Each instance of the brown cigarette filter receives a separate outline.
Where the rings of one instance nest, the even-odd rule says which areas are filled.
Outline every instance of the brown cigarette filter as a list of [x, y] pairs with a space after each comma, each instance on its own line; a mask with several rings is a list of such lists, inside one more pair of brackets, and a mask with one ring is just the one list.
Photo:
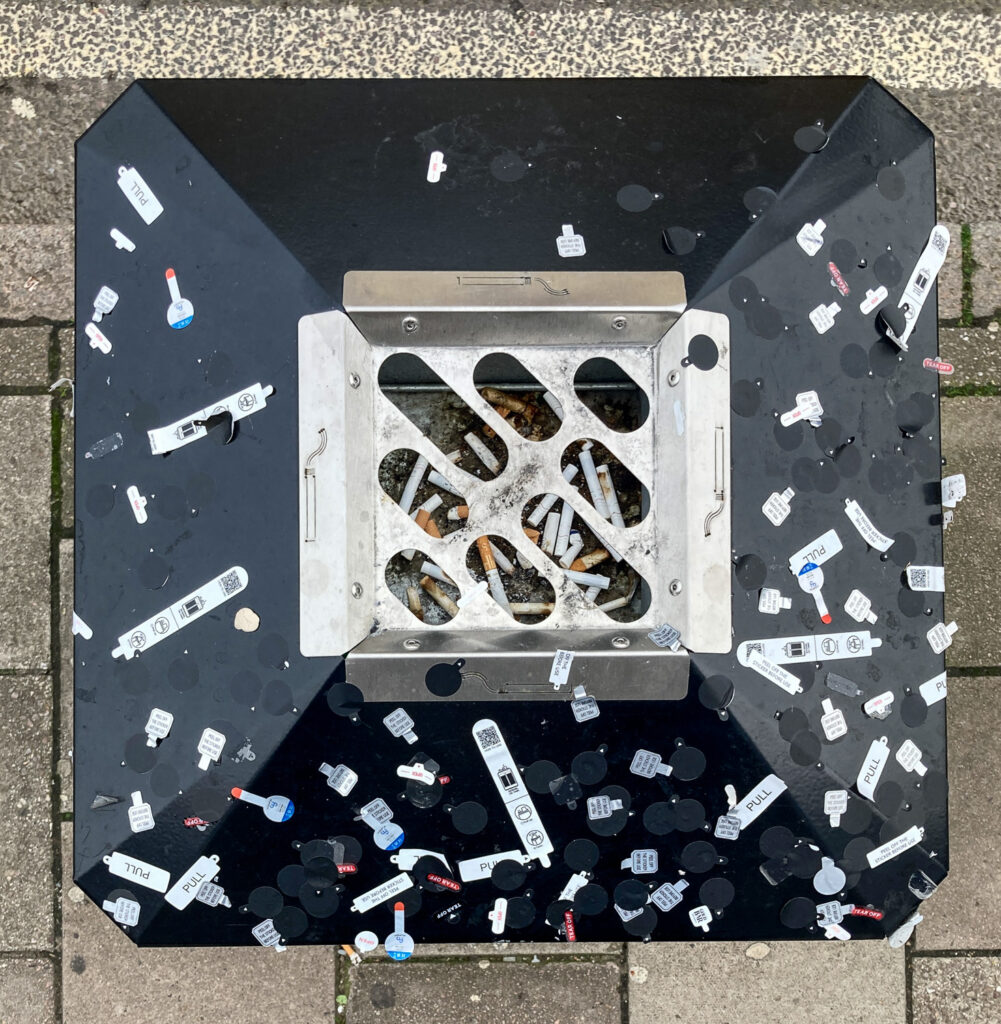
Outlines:
[[486, 401], [495, 406], [499, 406], [508, 411], [524, 415], [529, 408], [529, 404], [501, 390], [490, 387], [484, 387], [481, 391], [481, 395]]
[[570, 565], [571, 571], [586, 572], [595, 565], [607, 560], [610, 556], [609, 552], [603, 548], [599, 548], [578, 558]]
[[458, 614], [459, 610], [458, 606], [444, 592], [434, 579], [424, 575], [419, 582], [422, 589], [442, 608], [453, 618]]
[[424, 509], [418, 511], [415, 521], [417, 525], [428, 534], [433, 537], [440, 539], [441, 535], [436, 523], [431, 519], [430, 512]]
[[477, 539], [477, 547], [485, 573], [497, 569], [496, 561], [491, 550], [488, 536], [482, 536]]
[[411, 611], [420, 621], [424, 621], [424, 616], [420, 598], [420, 593], [418, 587], [407, 587], [407, 591], [408, 605]]

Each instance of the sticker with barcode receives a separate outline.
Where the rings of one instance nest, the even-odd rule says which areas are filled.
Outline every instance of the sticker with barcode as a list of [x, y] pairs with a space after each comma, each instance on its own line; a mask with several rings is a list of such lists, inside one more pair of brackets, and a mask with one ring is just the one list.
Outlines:
[[945, 592], [945, 571], [943, 566], [912, 566], [906, 568], [906, 577], [908, 586], [911, 590], [918, 591]]
[[166, 454], [189, 444], [207, 434], [207, 422], [212, 416], [229, 413], [234, 423], [265, 407], [267, 398], [275, 392], [271, 384], [264, 387], [258, 382], [215, 403], [191, 414], [166, 426], [146, 431], [152, 454]]

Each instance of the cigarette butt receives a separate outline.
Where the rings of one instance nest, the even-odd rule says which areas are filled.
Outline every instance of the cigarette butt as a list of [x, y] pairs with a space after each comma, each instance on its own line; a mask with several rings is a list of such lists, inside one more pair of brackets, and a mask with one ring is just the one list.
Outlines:
[[569, 545], [571, 528], [573, 523], [574, 513], [570, 503], [565, 500], [562, 504], [554, 553], [559, 559], [564, 556]]
[[500, 549], [492, 542], [490, 542], [490, 548], [499, 569], [509, 575], [513, 575], [515, 570], [514, 565]]
[[547, 391], [543, 394], [543, 399], [552, 410], [559, 420], [562, 422], [564, 418], [564, 413], [562, 405], [556, 397], [551, 392]]
[[591, 452], [592, 442], [588, 441], [583, 444], [579, 457], [591, 499], [592, 505], [602, 518], [608, 519], [610, 515], [598, 478]]
[[[548, 493], [543, 496], [538, 505], [528, 518], [529, 525], [534, 527], [539, 525], [558, 499], [557, 495], [552, 493]], [[578, 467], [572, 463], [567, 465], [563, 471], [563, 477], [568, 483], [571, 482], [578, 471]]]
[[475, 433], [470, 432], [464, 435], [464, 439], [474, 453], [487, 468], [496, 475], [500, 472], [501, 468], [500, 462], [483, 442]]
[[596, 468], [599, 482], [613, 525], [620, 528], [625, 528], [625, 523], [620, 508], [617, 495], [612, 481], [610, 467], [606, 464]]
[[439, 566], [432, 562], [428, 561], [424, 561], [419, 570], [424, 574], [428, 575], [435, 579], [449, 584], [455, 586], [454, 582]]
[[585, 587], [589, 587], [596, 586], [603, 590], [607, 590], [610, 587], [611, 581], [610, 577], [582, 572], [574, 570], [563, 570], [566, 577], [572, 581]]
[[570, 565], [570, 569], [577, 572], [586, 572], [594, 566], [610, 558], [610, 552], [603, 548], [598, 548], [578, 558]]
[[423, 576], [419, 582], [422, 589], [451, 617], [455, 617], [458, 613], [459, 609], [455, 602], [445, 594], [437, 582], [427, 576]]
[[420, 621], [424, 621], [424, 616], [423, 609], [420, 598], [420, 592], [417, 587], [407, 586], [407, 592], [408, 606], [410, 610]]
[[484, 387], [481, 391], [482, 398], [493, 406], [502, 408], [507, 411], [500, 414], [505, 416], [511, 412], [524, 415], [530, 407], [530, 404], [496, 388]]
[[430, 517], [430, 513], [427, 509], [423, 507], [417, 511], [416, 520], [416, 524], [429, 535], [440, 539], [441, 535], [437, 526]]
[[409, 514], [423, 475], [429, 464], [427, 459], [423, 456], [419, 456], [409, 476], [400, 500], [400, 505], [405, 513]]
[[543, 615], [551, 613], [555, 608], [555, 602], [518, 602], [509, 604], [513, 615]]
[[461, 492], [452, 485], [443, 475], [432, 469], [428, 474], [428, 483], [452, 494], [461, 497]]
[[527, 527], [523, 529], [527, 538], [537, 545], [539, 541], [541, 534], [539, 530], [533, 528]]
[[469, 509], [468, 505], [458, 505], [448, 510], [447, 516], [450, 521], [457, 521], [467, 519], [469, 515]]
[[541, 544], [541, 548], [544, 553], [551, 555], [554, 553], [555, 545], [557, 537], [560, 517], [559, 513], [551, 512], [547, 515]]
[[[510, 414], [510, 410], [496, 405], [493, 406], [495, 412], [501, 417], [506, 419]], [[482, 431], [487, 437], [496, 437], [496, 432], [488, 425], [484, 424]]]
[[560, 560], [560, 565], [564, 568], [571, 568], [576, 560], [583, 546], [583, 539], [578, 531], [572, 531], [570, 535], [570, 540], [566, 550]]
[[429, 518], [428, 522], [424, 528], [427, 534], [437, 539], [441, 539], [442, 536], [439, 529], [434, 521]]
[[586, 589], [584, 596], [586, 603], [593, 605], [601, 591], [601, 588], [596, 586], [591, 586]]
[[488, 572], [497, 568], [497, 564], [492, 552], [489, 538], [486, 536], [482, 536], [477, 539], [477, 547], [484, 570]]
[[595, 606], [599, 609], [606, 612], [626, 607], [632, 600], [632, 596], [623, 596]]

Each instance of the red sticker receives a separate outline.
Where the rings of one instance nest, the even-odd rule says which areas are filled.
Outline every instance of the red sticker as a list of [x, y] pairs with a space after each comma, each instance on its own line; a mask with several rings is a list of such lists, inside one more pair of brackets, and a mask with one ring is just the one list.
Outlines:
[[438, 776], [438, 782], [442, 785], [448, 784], [451, 780], [450, 775]]
[[571, 942], [576, 941], [576, 936], [574, 919], [572, 910], [568, 910], [564, 912], [564, 923], [567, 940]]
[[832, 283], [835, 286], [842, 296], [846, 296], [850, 294], [850, 289], [839, 269], [834, 262], [828, 262], [828, 269], [831, 275]]
[[357, 872], [357, 865], [352, 863], [345, 863], [341, 864], [337, 864], [337, 868], [339, 873], [349, 874]]
[[932, 369], [943, 375], [950, 375], [954, 372], [954, 368], [953, 364], [937, 359], [927, 358], [923, 360], [923, 367], [927, 369]]
[[883, 912], [875, 909], [863, 907], [854, 906], [850, 912], [851, 916], [856, 916], [868, 918], [875, 920], [882, 920], [884, 916]]
[[183, 820], [183, 824], [188, 828], [209, 826], [213, 823], [196, 816], [190, 816], [192, 817], [187, 817]]
[[461, 885], [453, 879], [445, 877], [432, 873], [427, 873], [426, 878], [433, 883], [455, 892], [461, 891]]

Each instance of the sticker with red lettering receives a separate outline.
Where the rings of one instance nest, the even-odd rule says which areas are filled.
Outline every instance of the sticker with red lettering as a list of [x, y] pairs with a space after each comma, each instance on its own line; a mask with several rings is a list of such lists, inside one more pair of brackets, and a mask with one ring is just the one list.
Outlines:
[[883, 919], [884, 915], [882, 911], [865, 907], [853, 906], [850, 912], [850, 916], [856, 916], [868, 918], [879, 921]]
[[428, 873], [426, 876], [427, 880], [433, 883], [455, 892], [461, 891], [461, 885], [453, 879], [449, 878], [433, 873]]
[[576, 941], [575, 923], [572, 910], [568, 910], [564, 912], [564, 923], [567, 940], [571, 942]]
[[954, 371], [954, 367], [951, 363], [943, 361], [936, 357], [935, 359], [929, 358], [925, 358], [922, 364], [924, 368], [933, 370], [943, 375], [951, 375]]
[[839, 269], [834, 262], [828, 262], [828, 268], [831, 278], [832, 285], [835, 286], [842, 296], [846, 296], [850, 293], [850, 289]]

